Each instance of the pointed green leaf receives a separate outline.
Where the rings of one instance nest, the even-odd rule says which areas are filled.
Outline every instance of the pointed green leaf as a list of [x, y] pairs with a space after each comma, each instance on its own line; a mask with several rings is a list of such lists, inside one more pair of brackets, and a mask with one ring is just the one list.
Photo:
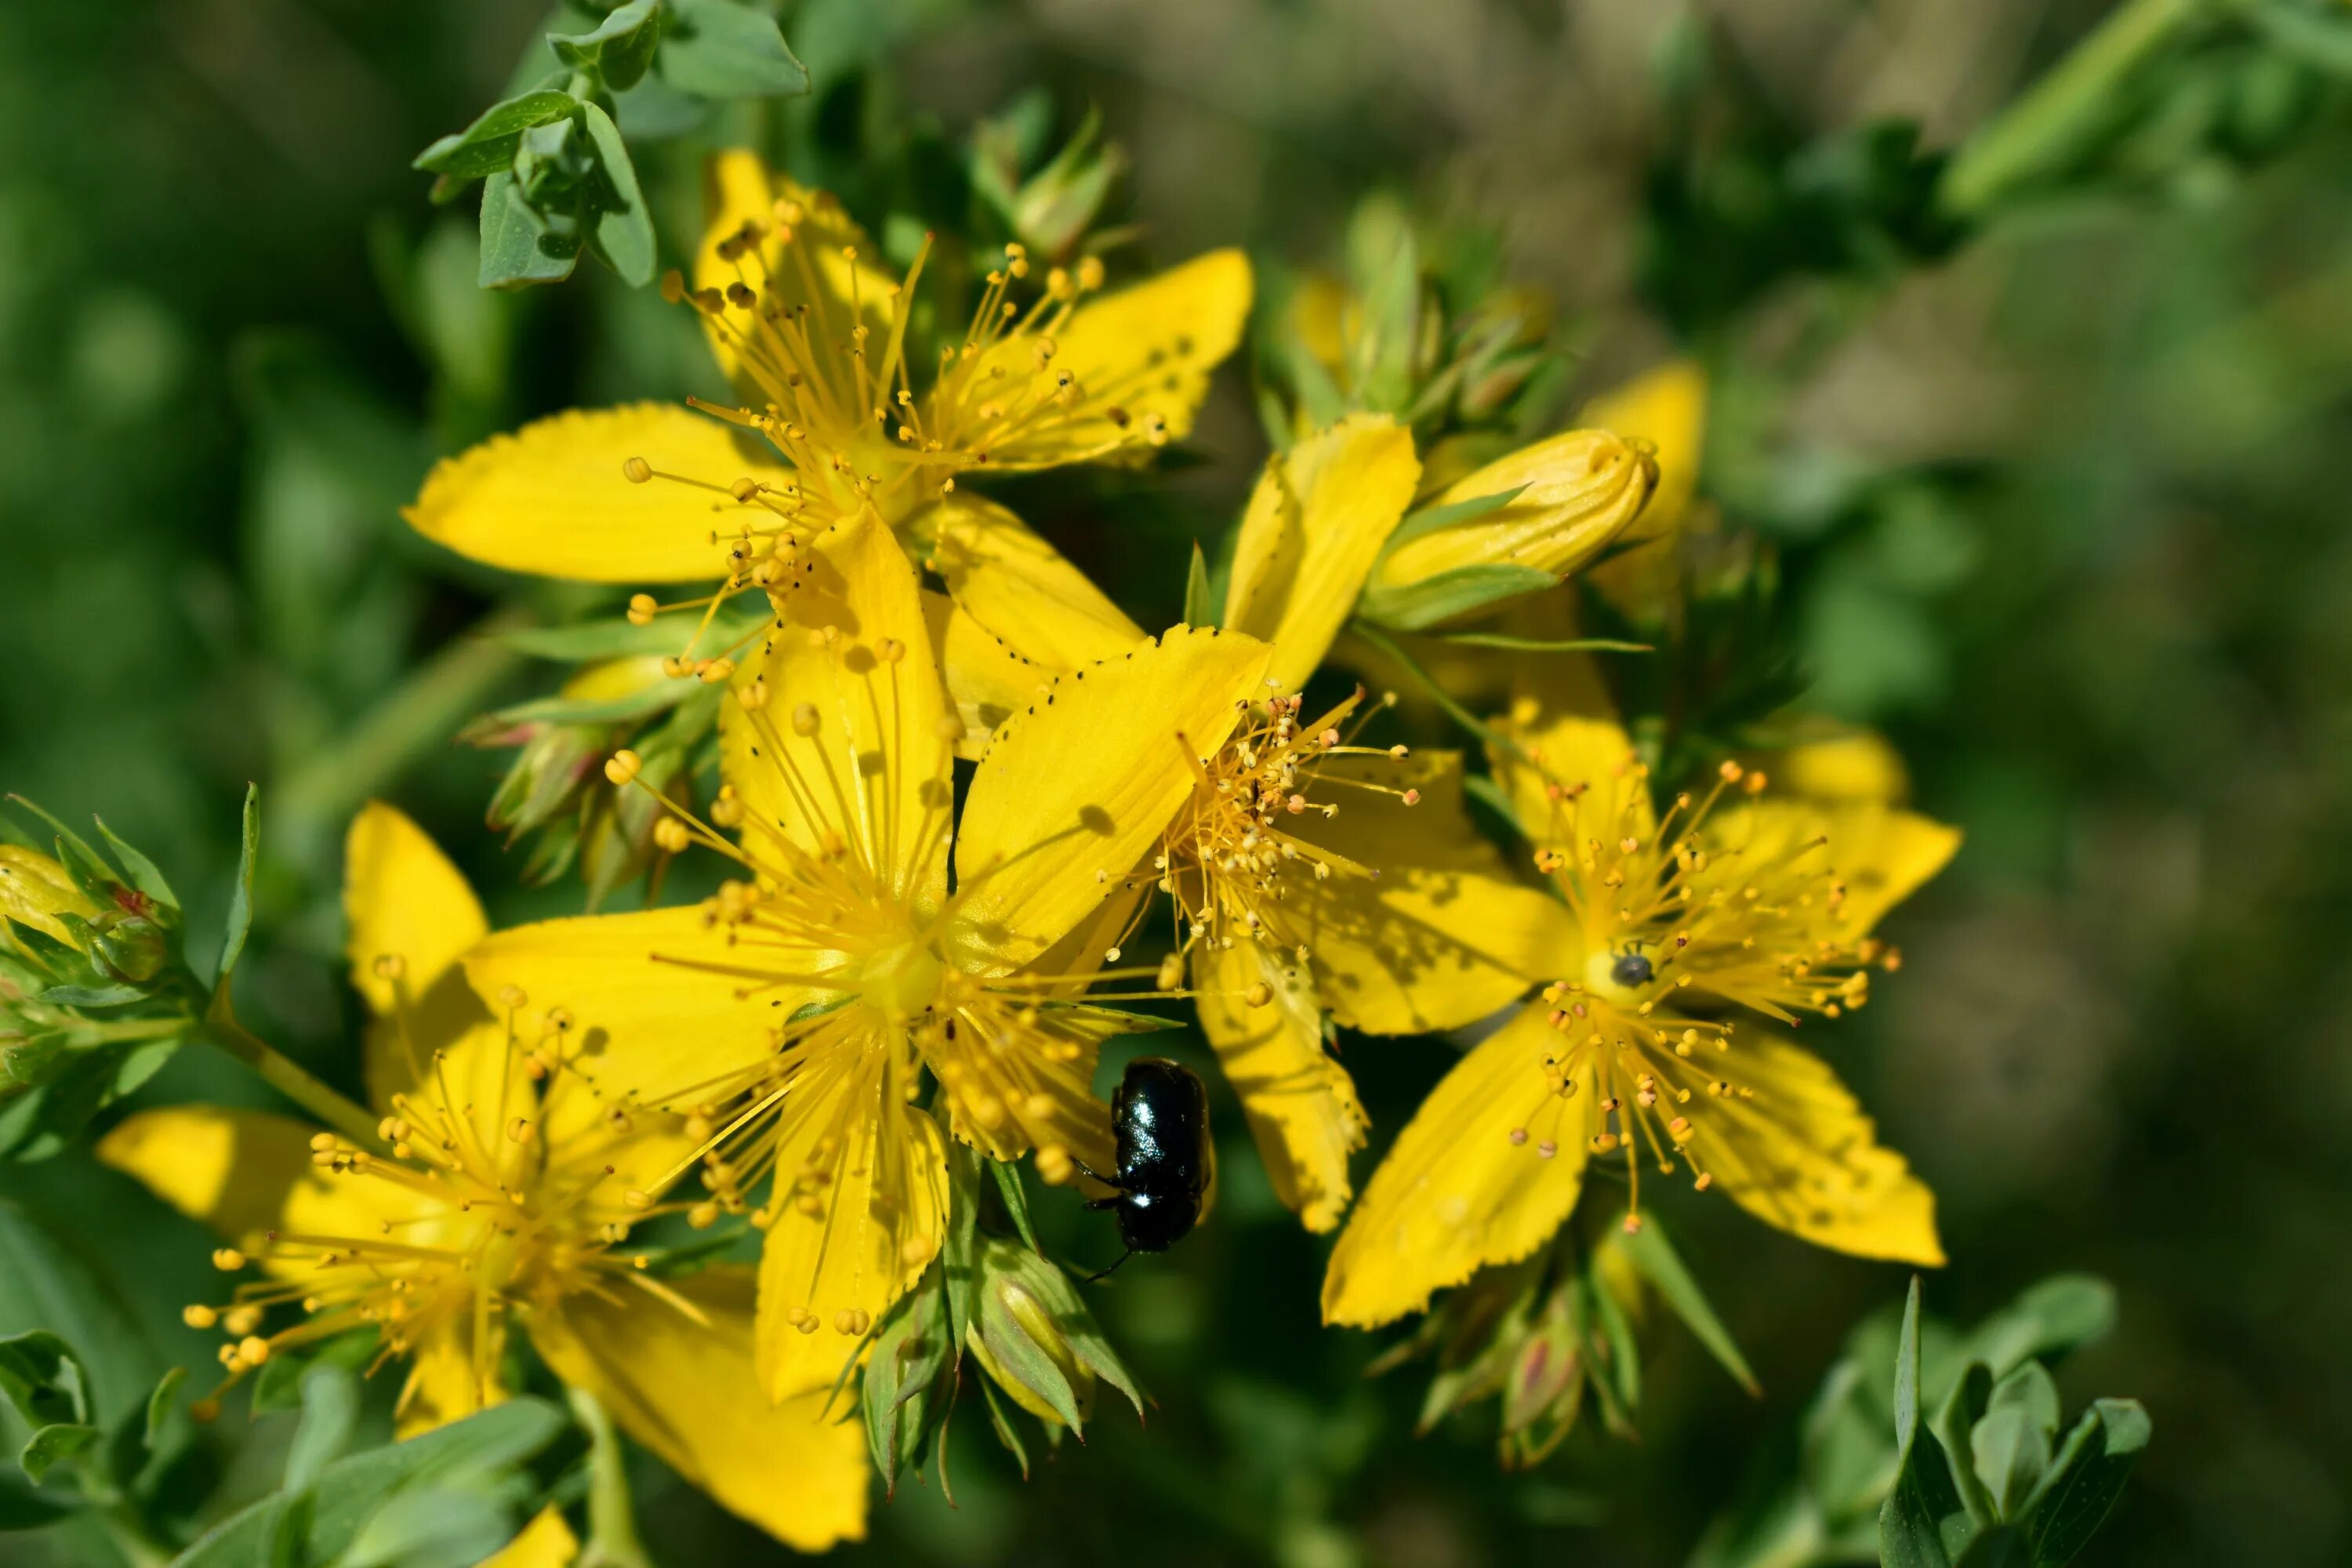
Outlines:
[[300, 1376], [301, 1419], [289, 1447], [281, 1489], [289, 1493], [304, 1491], [313, 1484], [328, 1466], [349, 1447], [358, 1417], [358, 1381], [347, 1368], [322, 1360], [309, 1366]]
[[118, 836], [100, 818], [94, 816], [93, 820], [117, 861], [124, 869], [132, 886], [168, 910], [176, 912], [180, 907], [177, 898], [164, 875], [148, 857]]
[[987, 1166], [1019, 1235], [1033, 1252], [1043, 1254], [1032, 1223], [1025, 1188], [1018, 1165], [990, 1160]]
[[583, 108], [583, 120], [604, 177], [604, 188], [593, 193], [593, 224], [589, 233], [597, 252], [630, 287], [642, 287], [654, 278], [656, 242], [654, 226], [628, 152], [617, 127], [602, 109], [592, 103]]
[[1993, 1382], [1991, 1373], [1982, 1363], [1971, 1362], [1956, 1381], [1935, 1421], [1937, 1441], [1949, 1460], [1953, 1487], [1978, 1528], [1989, 1528], [2002, 1517], [1990, 1491], [1971, 1462], [1972, 1433], [1989, 1407]]
[[1879, 1513], [1879, 1551], [1884, 1568], [1950, 1568], [1952, 1554], [1965, 1545], [1973, 1526], [1956, 1492], [1940, 1443], [1919, 1424], [1919, 1341], [1920, 1284], [1915, 1275], [1907, 1299], [1895, 1363], [1893, 1401], [1898, 1462], [1897, 1477]]
[[176, 1404], [176, 1395], [187, 1378], [186, 1368], [173, 1365], [162, 1378], [152, 1392], [146, 1407], [142, 1430], [143, 1446], [151, 1450], [156, 1448], [164, 1426]]
[[[1015, 1457], [1024, 1481], [1030, 1478], [1030, 1468], [1025, 1447], [992, 1380], [984, 1375], [976, 1379], [982, 1394], [994, 1432], [1002, 1445]], [[940, 1472], [943, 1489], [946, 1484], [944, 1428], [940, 1454]]]
[[2000, 1526], [1977, 1536], [1957, 1560], [1954, 1568], [2034, 1568], [2035, 1560], [2024, 1531], [2007, 1526]]
[[1210, 598], [1210, 584], [1207, 562], [1199, 542], [1195, 539], [1192, 548], [1187, 583], [1183, 616], [1186, 624], [1194, 626], [1213, 626], [1218, 625], [1217, 613]]
[[28, 1427], [37, 1429], [58, 1424], [83, 1424], [92, 1419], [89, 1379], [79, 1355], [62, 1337], [46, 1331], [32, 1331], [0, 1339], [0, 1391]]
[[37, 1485], [44, 1481], [52, 1468], [72, 1459], [97, 1444], [102, 1435], [97, 1427], [82, 1424], [58, 1424], [40, 1427], [32, 1434], [19, 1456], [19, 1463], [26, 1477]]
[[1457, 567], [1405, 586], [1373, 585], [1366, 589], [1358, 602], [1359, 617], [1398, 631], [1423, 631], [1465, 616], [1498, 606], [1512, 599], [1557, 587], [1561, 579], [1549, 573], [1526, 565], [1488, 563]]
[[809, 74], [786, 44], [772, 16], [730, 0], [668, 0], [670, 21], [656, 68], [670, 86], [702, 97], [722, 99], [803, 95], [809, 90]]
[[412, 167], [459, 179], [483, 178], [509, 169], [524, 132], [567, 117], [581, 108], [578, 101], [561, 90], [538, 90], [524, 93], [492, 106], [464, 131], [437, 140], [415, 158]]
[[659, 0], [629, 0], [608, 14], [601, 25], [589, 34], [548, 35], [548, 41], [559, 59], [576, 69], [595, 73], [605, 88], [618, 93], [635, 84], [649, 67], [661, 38], [664, 13]]
[[1761, 1394], [1760, 1386], [1736, 1343], [1654, 1215], [1645, 1215], [1640, 1231], [1618, 1236], [1613, 1242], [1711, 1354], [1751, 1394]]
[[2019, 1510], [2019, 1521], [2032, 1540], [2035, 1563], [2059, 1566], [2073, 1561], [2108, 1516], [2138, 1456], [2152, 1437], [2152, 1425], [2144, 1409], [2133, 1400], [2100, 1399], [2080, 1418], [2043, 1477], [2042, 1484]]
[[567, 217], [552, 217], [533, 208], [512, 173], [502, 171], [488, 177], [481, 198], [478, 282], [481, 287], [509, 289], [560, 280], [571, 275], [583, 245], [577, 224]]
[[226, 995], [236, 967], [243, 952], [251, 922], [253, 877], [257, 858], [259, 832], [257, 784], [249, 783], [242, 812], [240, 853], [229, 906], [220, 958], [215, 969], [215, 987], [216, 994]]
[[1477, 518], [1509, 505], [1527, 487], [1521, 486], [1466, 499], [1461, 501], [1416, 510], [1404, 517], [1388, 537], [1381, 552], [1392, 552], [1404, 542], [1446, 527]]

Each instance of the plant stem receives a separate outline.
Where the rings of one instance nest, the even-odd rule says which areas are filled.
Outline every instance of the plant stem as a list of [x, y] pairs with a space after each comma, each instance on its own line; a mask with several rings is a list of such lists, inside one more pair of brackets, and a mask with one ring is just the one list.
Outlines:
[[2201, 9], [2200, 0], [2126, 0], [2008, 107], [1969, 138], [1946, 170], [1937, 194], [1944, 211], [1957, 217], [1978, 218], [2010, 191], [2048, 172], [2095, 130], [2124, 79], [2168, 44]]
[[585, 1390], [572, 1386], [566, 1391], [572, 1410], [591, 1439], [587, 1506], [590, 1538], [579, 1560], [580, 1568], [654, 1568], [635, 1529], [622, 1450], [610, 1417], [600, 1402]]
[[200, 1025], [201, 1037], [247, 1065], [264, 1080], [321, 1121], [368, 1150], [381, 1149], [377, 1118], [331, 1088], [256, 1036], [222, 1009]]

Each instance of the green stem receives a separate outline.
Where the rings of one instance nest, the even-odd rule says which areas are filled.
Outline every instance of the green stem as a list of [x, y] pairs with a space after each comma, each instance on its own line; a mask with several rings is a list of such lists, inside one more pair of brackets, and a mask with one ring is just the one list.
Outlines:
[[2124, 79], [2172, 42], [2179, 30], [2203, 9], [2201, 0], [2126, 0], [2010, 106], [1969, 138], [1946, 170], [1937, 195], [1944, 211], [1957, 217], [1977, 219], [2011, 190], [2051, 171], [2074, 152], [2100, 121]]
[[333, 831], [428, 748], [446, 745], [461, 725], [478, 713], [499, 686], [525, 662], [525, 656], [499, 639], [499, 634], [531, 624], [530, 615], [512, 607], [496, 611], [412, 674], [331, 746], [289, 771], [275, 793], [278, 821], [290, 842], [308, 847], [320, 834]]
[[1507, 750], [1515, 754], [1523, 754], [1517, 742], [1491, 729], [1445, 691], [1441, 685], [1423, 666], [1385, 633], [1359, 619], [1349, 629], [1399, 663], [1450, 717], [1489, 747]]
[[321, 1121], [366, 1149], [381, 1149], [377, 1118], [332, 1089], [244, 1027], [223, 1009], [201, 1025], [201, 1037], [247, 1065], [264, 1080]]
[[624, 1456], [613, 1423], [601, 1403], [586, 1390], [572, 1386], [567, 1390], [570, 1405], [591, 1440], [587, 1507], [590, 1538], [579, 1560], [579, 1568], [654, 1568], [635, 1525]]

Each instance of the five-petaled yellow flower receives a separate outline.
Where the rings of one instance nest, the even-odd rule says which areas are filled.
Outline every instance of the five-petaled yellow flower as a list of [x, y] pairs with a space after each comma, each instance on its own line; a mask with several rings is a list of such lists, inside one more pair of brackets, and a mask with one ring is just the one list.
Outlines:
[[[1181, 628], [1058, 680], [995, 733], [951, 832], [953, 749], [957, 738], [913, 566], [872, 508], [814, 539], [782, 584], [763, 645], [739, 675], [721, 719], [723, 785], [710, 825], [678, 816], [676, 835], [732, 858], [742, 872], [701, 908], [555, 921], [497, 934], [466, 958], [476, 989], [558, 998], [594, 1042], [598, 1086], [628, 1104], [671, 1109], [688, 1117], [690, 1143], [677, 1169], [699, 1163], [709, 1197], [684, 1206], [698, 1224], [746, 1209], [763, 1181], [759, 1349], [762, 1385], [779, 1400], [832, 1384], [863, 1337], [940, 1250], [949, 1200], [945, 1134], [1005, 1161], [1033, 1151], [1049, 1181], [1111, 1166], [1108, 1111], [1090, 1087], [1099, 1042], [1139, 1021], [1081, 1001], [1118, 934], [1105, 905], [1192, 787], [1174, 730], [1219, 745], [1236, 720], [1230, 694], [1259, 679], [1268, 650], [1253, 639]], [[635, 761], [624, 752], [609, 771], [626, 784]]]
[[1931, 1193], [1876, 1136], [1853, 1096], [1818, 1058], [1752, 1016], [1791, 1027], [1806, 1014], [1833, 1017], [1864, 1001], [1869, 969], [1894, 966], [1895, 954], [1871, 933], [1885, 912], [1941, 868], [1958, 847], [1956, 830], [1875, 803], [1829, 806], [1765, 797], [1762, 776], [1728, 763], [1703, 798], [1680, 795], [1657, 811], [1644, 769], [1587, 666], [1557, 664], [1523, 688], [1492, 763], [1559, 897], [1547, 963], [1526, 973], [1541, 994], [1462, 1058], [1427, 1099], [1377, 1171], [1332, 1256], [1322, 1299], [1326, 1321], [1371, 1326], [1424, 1309], [1433, 1292], [1539, 1247], [1570, 1215], [1591, 1160], [1622, 1160], [1637, 1225], [1643, 1168], [1688, 1172], [1700, 1189], [1717, 1188], [1764, 1221], [1823, 1247], [1867, 1257], [1940, 1264]]
[[[353, 981], [375, 1015], [366, 1060], [384, 1150], [367, 1150], [286, 1117], [251, 1110], [184, 1106], [139, 1112], [110, 1132], [98, 1152], [225, 1238], [215, 1264], [243, 1277], [227, 1302], [189, 1307], [191, 1325], [227, 1331], [221, 1356], [233, 1382], [288, 1349], [371, 1328], [381, 1336], [376, 1364], [407, 1364], [397, 1412], [405, 1436], [504, 1399], [507, 1338], [519, 1330], [562, 1380], [596, 1394], [625, 1430], [721, 1502], [792, 1546], [811, 1551], [864, 1534], [868, 1474], [861, 1434], [824, 1415], [824, 1395], [772, 1405], [753, 1376], [751, 1271], [729, 1264], [661, 1279], [625, 1245], [636, 1215], [624, 1199], [631, 1185], [656, 1181], [688, 1144], [677, 1119], [616, 1104], [595, 1081], [598, 1042], [566, 1012], [514, 992], [486, 1001], [468, 987], [461, 963], [487, 924], [464, 879], [407, 818], [380, 804], [364, 810], [349, 835], [346, 898]], [[570, 1532], [551, 1511], [532, 1523], [501, 1563], [562, 1563], [574, 1552]]]
[[925, 376], [908, 338], [925, 250], [902, 283], [832, 197], [794, 185], [747, 152], [725, 152], [709, 166], [709, 218], [690, 288], [674, 276], [666, 291], [692, 303], [744, 406], [643, 405], [548, 418], [439, 464], [407, 515], [417, 529], [467, 556], [515, 570], [594, 581], [772, 587], [784, 580], [799, 542], [870, 506], [946, 584], [967, 640], [1059, 668], [1130, 646], [1129, 620], [1090, 581], [1006, 509], [957, 489], [959, 476], [1022, 471], [1142, 454], [1188, 433], [1213, 367], [1234, 348], [1251, 303], [1251, 268], [1238, 250], [1213, 251], [1133, 287], [1106, 293], [1098, 261], [1037, 275], [1016, 246], [989, 274], [971, 327]]

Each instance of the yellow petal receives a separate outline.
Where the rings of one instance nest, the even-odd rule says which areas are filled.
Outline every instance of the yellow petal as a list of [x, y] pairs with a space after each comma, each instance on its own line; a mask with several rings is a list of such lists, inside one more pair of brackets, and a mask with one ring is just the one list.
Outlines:
[[[484, 1389], [471, 1349], [470, 1324], [460, 1321], [428, 1334], [411, 1354], [406, 1378], [395, 1406], [396, 1434], [403, 1440], [477, 1413], [488, 1404], [502, 1403], [507, 1394], [501, 1385]], [[499, 1357], [487, 1357], [484, 1363], [496, 1368]]]
[[[1580, 811], [1588, 820], [1624, 820], [1628, 831], [1646, 840], [1655, 821], [1645, 773], [1608, 696], [1592, 659], [1585, 654], [1526, 655], [1515, 684], [1509, 717], [1496, 727], [1513, 744], [1493, 750], [1489, 760], [1525, 834], [1538, 843], [1561, 843]], [[1556, 791], [1587, 800], [1581, 807], [1564, 806]], [[1592, 816], [1594, 800], [1605, 807], [1603, 816]]]
[[1403, 541], [1383, 558], [1375, 577], [1381, 585], [1406, 586], [1457, 568], [1493, 564], [1529, 566], [1563, 578], [1619, 536], [1641, 512], [1654, 477], [1652, 462], [1609, 431], [1570, 431], [1523, 448], [1470, 474], [1438, 495], [1432, 507], [1450, 506], [1508, 491], [1519, 492], [1509, 503]]
[[[943, 1141], [931, 1117], [904, 1102], [898, 1073], [883, 1070], [879, 1045], [863, 1050], [856, 1065], [796, 1090], [803, 1100], [779, 1125], [776, 1163], [779, 1194], [761, 1259], [757, 1342], [759, 1384], [775, 1403], [832, 1387], [866, 1326], [880, 1319], [921, 1274], [941, 1245], [949, 1199]], [[803, 1171], [826, 1173], [825, 1183], [792, 1189]]]
[[[786, 340], [773, 325], [756, 325], [751, 312], [731, 305], [717, 316], [701, 311], [708, 340], [721, 368], [755, 407], [772, 401], [826, 444], [845, 448], [865, 433], [869, 405], [883, 399], [860, 389], [848, 349], [856, 325], [866, 326], [869, 362], [877, 365], [889, 335], [898, 279], [877, 264], [880, 252], [830, 194], [809, 189], [769, 169], [757, 154], [739, 149], [715, 153], [705, 167], [705, 226], [693, 273], [695, 288], [724, 289], [738, 283], [755, 290], [759, 315], [772, 321], [798, 321], [800, 334]], [[720, 249], [749, 224], [756, 226], [760, 241], [739, 260], [725, 259]], [[748, 365], [740, 349], [746, 332], [759, 334], [761, 352]], [[788, 368], [803, 379], [797, 387], [781, 383], [776, 371]]]
[[80, 892], [60, 863], [50, 857], [15, 844], [0, 844], [0, 942], [6, 941], [5, 921], [16, 921], [59, 942], [72, 944], [69, 930], [57, 918], [61, 913], [72, 913], [87, 920], [98, 914], [97, 907]]
[[[606, 1103], [630, 1095], [646, 1103], [660, 1103], [701, 1082], [754, 1063], [772, 1051], [773, 988], [747, 996], [743, 953], [728, 943], [726, 931], [708, 925], [698, 909], [684, 908], [542, 921], [498, 932], [467, 952], [463, 964], [477, 994], [494, 1000], [509, 985], [521, 992], [534, 1014], [560, 1006], [572, 1014], [577, 1058]], [[803, 996], [784, 997], [784, 1012]]]
[[[779, 607], [761, 649], [750, 658], [721, 713], [721, 773], [738, 789], [747, 809], [746, 843], [756, 860], [777, 833], [805, 854], [823, 858], [843, 847], [896, 898], [935, 900], [944, 889], [953, 744], [961, 727], [947, 724], [947, 702], [914, 569], [881, 519], [869, 509], [818, 536]], [[743, 688], [752, 678], [763, 681], [768, 701], [755, 710], [742, 704]]]
[[[1493, 1013], [1524, 993], [1531, 980], [1555, 973], [1580, 948], [1576, 923], [1559, 899], [1511, 878], [1498, 851], [1477, 831], [1465, 812], [1459, 753], [1430, 750], [1402, 758], [1344, 756], [1329, 759], [1319, 768], [1317, 798], [1339, 804], [1338, 816], [1324, 820], [1310, 809], [1296, 837], [1345, 858], [1328, 879], [1297, 878], [1281, 909], [1283, 938], [1307, 945], [1323, 1001], [1339, 1023], [1375, 1034], [1406, 1034], [1460, 1026]], [[1406, 790], [1419, 791], [1418, 804], [1407, 806], [1400, 796]]]
[[112, 1129], [96, 1146], [101, 1162], [139, 1180], [172, 1206], [207, 1226], [232, 1245], [247, 1246], [267, 1230], [282, 1229], [322, 1235], [367, 1236], [438, 1206], [436, 1202], [382, 1181], [331, 1178], [311, 1163], [313, 1125], [257, 1110], [184, 1105], [137, 1112]]
[[1077, 402], [1059, 418], [1030, 420], [1023, 432], [986, 444], [988, 468], [1015, 471], [1088, 460], [1133, 443], [1154, 416], [1164, 421], [1167, 439], [1181, 439], [1189, 433], [1214, 367], [1234, 350], [1249, 312], [1253, 284], [1249, 262], [1240, 250], [1224, 249], [1203, 255], [1135, 285], [1082, 302], [1053, 337], [1056, 347], [1047, 372], [1036, 367], [1034, 339], [1020, 336], [977, 358], [967, 374], [940, 384], [926, 414], [955, 430], [971, 423], [970, 412], [984, 400], [1002, 398], [1005, 379], [991, 373], [1003, 367], [1011, 376], [1074, 375]]
[[1423, 1103], [1378, 1168], [1332, 1254], [1321, 1296], [1325, 1322], [1372, 1327], [1424, 1309], [1434, 1290], [1460, 1284], [1483, 1266], [1524, 1258], [1549, 1240], [1576, 1205], [1587, 1153], [1591, 1109], [1596, 1097], [1589, 1070], [1580, 1075], [1576, 1094], [1564, 1100], [1550, 1092], [1540, 1068], [1559, 1040], [1540, 1007], [1528, 1007], [1455, 1065]]
[[663, 1282], [659, 1295], [625, 1276], [610, 1293], [618, 1300], [577, 1293], [532, 1321], [532, 1343], [561, 1380], [594, 1394], [630, 1436], [723, 1505], [799, 1552], [815, 1552], [865, 1535], [870, 1474], [862, 1426], [825, 1409], [829, 1389], [772, 1404], [762, 1391], [754, 1365], [754, 1276], [751, 1269], [721, 1265]]
[[723, 489], [744, 478], [769, 484], [791, 484], [794, 475], [769, 450], [740, 437], [733, 426], [680, 405], [646, 402], [614, 409], [562, 412], [436, 464], [405, 518], [418, 531], [470, 559], [522, 573], [599, 582], [716, 582], [729, 570], [724, 539], [748, 524], [768, 527], [777, 520], [765, 508], [740, 505], [730, 496], [659, 478], [632, 483], [623, 466], [640, 458], [657, 474], [676, 475]]
[[1276, 650], [1268, 674], [1288, 690], [1297, 690], [1320, 664], [1337, 631], [1349, 616], [1376, 557], [1412, 501], [1420, 470], [1410, 433], [1384, 416], [1357, 415], [1271, 458], [1255, 489], [1241, 523], [1223, 615], [1224, 626], [1270, 641]]
[[976, 763], [994, 729], [1012, 714], [1041, 697], [1058, 669], [1026, 659], [943, 594], [924, 590], [924, 610], [935, 647], [939, 647], [950, 700], [962, 731], [955, 744], [958, 757]]
[[1739, 760], [1768, 773], [1773, 793], [1828, 805], [1901, 805], [1909, 796], [1908, 773], [1901, 754], [1881, 736], [1865, 729], [1801, 739], [1776, 749], [1743, 752]]
[[1106, 899], [1191, 795], [1199, 759], [1213, 756], [1235, 726], [1239, 703], [1261, 696], [1269, 647], [1254, 638], [1181, 626], [1118, 658], [1055, 676], [1043, 695], [997, 729], [968, 792], [956, 849], [960, 917], [968, 939], [1017, 968], [1059, 940]]
[[1742, 1206], [1767, 1223], [1817, 1245], [1853, 1255], [1939, 1267], [1945, 1260], [1935, 1226], [1933, 1194], [1910, 1171], [1900, 1154], [1877, 1143], [1874, 1126], [1832, 1069], [1812, 1053], [1779, 1036], [1741, 1027], [1727, 1054], [1689, 1064], [1659, 1058], [1669, 1075], [1695, 1087], [1715, 1071], [1744, 1094], [1698, 1103], [1690, 1151], [1694, 1163]]
[[926, 564], [941, 577], [957, 606], [1021, 658], [1058, 669], [1115, 657], [1143, 640], [1144, 632], [1079, 570], [1010, 511], [985, 499], [957, 493], [917, 514], [908, 527], [923, 544]]
[[488, 931], [487, 919], [464, 876], [411, 819], [390, 805], [372, 801], [355, 818], [346, 838], [344, 900], [352, 984], [380, 1019], [400, 1008], [403, 1019], [370, 1026], [366, 1065], [372, 1100], [379, 1110], [388, 1108], [392, 1094], [415, 1085], [410, 1047], [420, 1064], [488, 1017], [453, 965], [460, 953]]
[[[1277, 1194], [1312, 1231], [1328, 1231], [1337, 1225], [1352, 1192], [1348, 1157], [1363, 1144], [1368, 1121], [1349, 1073], [1325, 1048], [1318, 1002], [1306, 975], [1254, 944], [1243, 942], [1229, 950], [1196, 952], [1195, 980], [1200, 1023], [1243, 1107], [1255, 1142]], [[1261, 983], [1270, 987], [1273, 998], [1261, 1007], [1248, 1005], [1248, 993]]]
[[543, 1508], [518, 1535], [492, 1557], [486, 1559], [479, 1568], [564, 1568], [577, 1559], [581, 1545], [559, 1510], [551, 1506]]
[[[1959, 847], [1960, 830], [1913, 813], [1870, 805], [1827, 806], [1767, 795], [1721, 809], [1707, 826], [1706, 841], [1724, 849], [1691, 884], [1698, 896], [1736, 882], [1757, 867], [1811, 854], [1835, 872], [1845, 896], [1832, 907], [1825, 904], [1818, 913], [1818, 929], [1822, 937], [1853, 941], [1869, 934], [1885, 914], [1943, 868]], [[1816, 850], [1801, 847], [1815, 839], [1827, 840]]]
[[348, 930], [345, 946], [353, 984], [376, 1014], [391, 1012], [398, 994], [396, 984], [407, 985], [411, 995], [423, 994], [465, 949], [488, 931], [488, 921], [466, 878], [409, 817], [386, 803], [373, 801], [362, 808], [347, 834], [343, 902]]

